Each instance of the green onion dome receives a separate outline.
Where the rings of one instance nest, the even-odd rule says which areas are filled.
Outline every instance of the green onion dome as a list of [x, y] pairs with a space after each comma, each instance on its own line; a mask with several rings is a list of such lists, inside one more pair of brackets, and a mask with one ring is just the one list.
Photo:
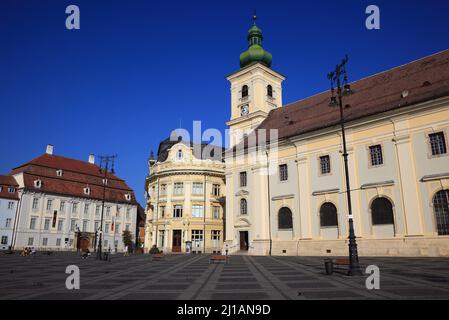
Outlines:
[[252, 27], [248, 30], [248, 49], [240, 55], [240, 67], [242, 68], [247, 66], [253, 63], [259, 62], [267, 66], [267, 67], [271, 67], [272, 57], [271, 53], [263, 49], [262, 44], [263, 37], [262, 30], [257, 27], [256, 22], [256, 16], [253, 17], [254, 22]]

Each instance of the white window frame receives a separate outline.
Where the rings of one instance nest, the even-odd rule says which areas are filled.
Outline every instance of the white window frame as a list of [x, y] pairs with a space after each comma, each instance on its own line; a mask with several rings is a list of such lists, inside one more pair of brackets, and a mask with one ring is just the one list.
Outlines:
[[33, 210], [37, 210], [38, 208], [39, 202], [39, 198], [33, 198], [32, 204], [32, 208]]
[[192, 185], [192, 194], [195, 195], [200, 195], [204, 194], [204, 184], [201, 182], [193, 182]]
[[89, 203], [85, 203], [84, 206], [84, 214], [86, 217], [89, 213], [89, 209], [90, 205]]
[[65, 212], [65, 201], [60, 201], [60, 212]]
[[30, 220], [29, 229], [31, 230], [35, 230], [36, 228], [37, 217], [31, 217]]
[[183, 214], [183, 206], [181, 205], [174, 205], [173, 208], [173, 218], [182, 218]]
[[51, 199], [47, 199], [46, 211], [49, 212], [52, 210], [53, 202], [53, 200]]
[[197, 204], [193, 204], [192, 207], [192, 218], [203, 218], [204, 216], [204, 210], [203, 205]]
[[64, 226], [64, 220], [62, 219], [58, 219], [57, 230], [58, 231], [62, 231]]
[[220, 211], [220, 206], [213, 206], [213, 211], [212, 209], [213, 215], [213, 219], [220, 219], [221, 211], [220, 213], [221, 209]]
[[220, 188], [220, 184], [213, 184], [212, 191], [212, 195], [215, 196], [220, 196], [221, 192]]
[[82, 230], [83, 232], [87, 232], [88, 230], [88, 223], [89, 221], [84, 219], [82, 225]]
[[45, 218], [44, 221], [44, 230], [46, 231], [50, 230], [50, 226], [51, 220], [50, 218]]
[[176, 195], [183, 195], [184, 193], [184, 186], [183, 182], [176, 182], [175, 184], [174, 182], [174, 187], [173, 194]]

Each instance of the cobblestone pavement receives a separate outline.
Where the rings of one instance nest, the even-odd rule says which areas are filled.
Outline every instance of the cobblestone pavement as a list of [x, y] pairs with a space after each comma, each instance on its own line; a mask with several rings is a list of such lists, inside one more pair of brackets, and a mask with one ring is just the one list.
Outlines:
[[[209, 264], [209, 255], [169, 255], [160, 261], [153, 261], [149, 255], [137, 255], [126, 257], [114, 255], [110, 262], [99, 261], [94, 258], [82, 259], [75, 254], [59, 253], [48, 256], [42, 254], [32, 257], [21, 257], [17, 254], [11, 255], [0, 255], [0, 299], [107, 299], [167, 299], [200, 300], [212, 299], [225, 300], [272, 299], [291, 299], [295, 300], [308, 299], [449, 299], [449, 258], [361, 258], [362, 267], [373, 264], [380, 268], [380, 290], [367, 290], [365, 286], [366, 275], [359, 277], [347, 277], [344, 269], [329, 276], [324, 271], [323, 258], [315, 257], [269, 257], [231, 256], [228, 264]], [[66, 267], [73, 264], [80, 267], [81, 290], [67, 290], [64, 285], [68, 276], [65, 272]]]

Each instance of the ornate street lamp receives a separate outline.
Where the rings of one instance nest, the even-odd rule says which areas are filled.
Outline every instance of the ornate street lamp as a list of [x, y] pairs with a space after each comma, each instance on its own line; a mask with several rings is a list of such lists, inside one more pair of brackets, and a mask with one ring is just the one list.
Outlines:
[[333, 107], [338, 105], [340, 109], [340, 121], [343, 144], [343, 153], [345, 173], [346, 186], [347, 202], [349, 217], [348, 221], [349, 225], [349, 266], [348, 275], [360, 275], [362, 274], [359, 263], [357, 246], [355, 233], [354, 230], [351, 200], [349, 173], [348, 166], [348, 156], [346, 144], [345, 129], [343, 110], [343, 96], [350, 96], [353, 92], [347, 80], [346, 65], [348, 58], [347, 54], [340, 64], [336, 66], [335, 70], [328, 74], [328, 78], [331, 82], [331, 99], [329, 105]]
[[107, 179], [107, 175], [110, 163], [112, 166], [110, 173], [114, 174], [114, 162], [117, 156], [113, 155], [114, 156], [100, 156], [100, 173], [104, 173], [103, 180], [103, 188], [102, 207], [100, 224], [99, 231], [99, 238], [97, 255], [97, 259], [102, 260], [103, 260], [102, 251], [103, 229], [103, 224], [104, 210], [106, 193]]

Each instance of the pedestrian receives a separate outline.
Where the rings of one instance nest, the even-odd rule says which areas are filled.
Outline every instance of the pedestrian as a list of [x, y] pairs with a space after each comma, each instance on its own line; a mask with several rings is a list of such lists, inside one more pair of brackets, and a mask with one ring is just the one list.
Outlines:
[[128, 256], [129, 254], [128, 250], [128, 246], [126, 245], [124, 249], [124, 256]]

